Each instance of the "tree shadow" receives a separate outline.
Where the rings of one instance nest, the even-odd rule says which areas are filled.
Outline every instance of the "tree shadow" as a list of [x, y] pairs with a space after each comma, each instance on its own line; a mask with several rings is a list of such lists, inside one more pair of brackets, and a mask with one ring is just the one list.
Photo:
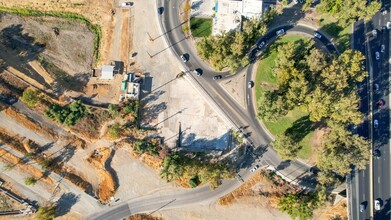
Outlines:
[[331, 23], [329, 23], [322, 26], [320, 30], [321, 30], [327, 33], [331, 36], [337, 38], [338, 38], [340, 34], [344, 29], [344, 28], [337, 23], [335, 22]]
[[141, 126], [144, 127], [153, 127], [152, 123], [157, 118], [159, 114], [167, 109], [167, 103], [165, 102], [160, 102], [162, 103], [152, 105], [150, 106], [145, 106], [140, 109], [140, 113], [143, 121]]
[[306, 116], [304, 116], [294, 122], [290, 128], [289, 128], [285, 131], [285, 135], [290, 137], [294, 140], [293, 141], [297, 143], [301, 141], [306, 136], [311, 132], [315, 130], [315, 126], [314, 126], [313, 122], [311, 122], [308, 115]]
[[118, 189], [119, 185], [120, 186], [118, 177], [117, 173], [111, 166], [112, 158], [113, 158], [115, 153], [115, 149], [112, 149], [111, 153], [107, 160], [105, 162], [105, 167], [106, 171], [110, 173], [112, 177], [115, 184], [114, 189], [114, 190]]
[[46, 87], [50, 88], [50, 85], [47, 84], [44, 78], [27, 63], [34, 60], [45, 50], [45, 44], [36, 43], [34, 38], [27, 34], [23, 33], [23, 28], [21, 24], [11, 25], [5, 28], [0, 31], [0, 50], [6, 51], [7, 55], [0, 57], [3, 61], [0, 68], [5, 71], [8, 67], [12, 67], [22, 73], [27, 75]]
[[65, 215], [69, 213], [73, 205], [74, 205], [79, 201], [80, 197], [80, 196], [73, 194], [75, 193], [69, 192], [61, 195], [61, 196], [57, 202], [57, 208], [56, 217], [59, 217]]

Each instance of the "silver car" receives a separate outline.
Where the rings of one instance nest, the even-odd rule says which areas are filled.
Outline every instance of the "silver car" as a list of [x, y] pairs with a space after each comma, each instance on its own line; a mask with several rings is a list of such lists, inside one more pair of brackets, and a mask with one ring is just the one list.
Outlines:
[[380, 53], [379, 52], [375, 52], [375, 56], [376, 60], [380, 60]]
[[376, 199], [375, 202], [375, 210], [380, 210], [381, 208], [380, 200], [378, 199]]
[[381, 52], [384, 53], [385, 51], [385, 45], [383, 43], [381, 46]]
[[374, 122], [374, 128], [378, 128], [379, 123], [377, 119], [375, 119]]
[[260, 49], [265, 45], [265, 42], [263, 40], [258, 46], [259, 50]]
[[314, 32], [314, 36], [319, 39], [322, 37], [318, 32]]
[[277, 31], [276, 34], [279, 35], [283, 35], [285, 32], [285, 30], [283, 29], [281, 29]]

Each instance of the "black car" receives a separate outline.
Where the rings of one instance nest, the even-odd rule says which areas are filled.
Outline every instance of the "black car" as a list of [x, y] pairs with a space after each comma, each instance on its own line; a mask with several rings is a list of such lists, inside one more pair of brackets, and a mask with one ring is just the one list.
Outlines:
[[375, 149], [377, 150], [374, 150], [373, 155], [376, 159], [379, 159], [381, 155], [381, 153], [379, 149]]
[[221, 75], [217, 75], [213, 77], [213, 80], [218, 80], [222, 78], [222, 76]]
[[158, 13], [159, 15], [163, 14], [164, 11], [164, 7], [159, 7], [158, 9]]
[[196, 74], [197, 76], [201, 76], [203, 72], [202, 69], [198, 68], [193, 71], [195, 75]]

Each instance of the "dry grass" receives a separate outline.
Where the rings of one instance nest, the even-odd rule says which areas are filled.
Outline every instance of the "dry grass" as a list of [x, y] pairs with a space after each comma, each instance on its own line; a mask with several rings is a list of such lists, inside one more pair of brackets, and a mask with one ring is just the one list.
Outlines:
[[126, 218], [126, 220], [164, 220], [163, 218], [159, 217], [155, 217], [151, 215], [145, 214], [135, 214], [137, 215], [133, 215]]
[[150, 167], [155, 170], [159, 170], [162, 164], [163, 160], [155, 156], [153, 156], [146, 154], [142, 154], [140, 158], [142, 162], [149, 166]]
[[87, 142], [74, 135], [69, 135], [71, 136], [67, 136], [64, 138], [68, 141], [66, 142], [72, 143], [72, 146], [74, 146], [79, 149], [85, 149], [87, 144], [85, 143]]
[[346, 199], [344, 199], [340, 201], [335, 205], [329, 205], [326, 207], [321, 209], [317, 209], [314, 213], [314, 219], [322, 220], [341, 219], [348, 219], [347, 207], [346, 203]]
[[235, 202], [243, 202], [250, 203], [255, 205], [268, 204], [272, 207], [277, 208], [277, 202], [279, 197], [288, 192], [293, 192], [297, 190], [294, 186], [289, 185], [289, 184], [282, 180], [277, 176], [269, 176], [269, 171], [265, 170], [261, 170], [250, 179], [246, 181], [243, 185], [230, 193], [218, 199], [218, 203], [221, 205], [229, 205]]
[[21, 138], [17, 135], [9, 132], [5, 129], [1, 127], [0, 128], [0, 141], [8, 146], [21, 153], [22, 154], [26, 154], [27, 152], [20, 140]]
[[54, 141], [58, 139], [58, 137], [57, 133], [50, 128], [41, 124], [40, 123], [35, 121], [31, 118], [15, 109], [14, 107], [9, 107], [3, 111], [7, 116], [12, 118], [21, 124], [28, 129], [41, 134], [46, 137], [47, 137], [51, 140]]
[[109, 148], [101, 148], [94, 150], [90, 155], [87, 161], [97, 168], [102, 180], [99, 185], [98, 196], [101, 201], [106, 201], [110, 199], [115, 193], [117, 187], [114, 179], [113, 174], [112, 174], [106, 170], [106, 163], [107, 159], [111, 156], [112, 150]]

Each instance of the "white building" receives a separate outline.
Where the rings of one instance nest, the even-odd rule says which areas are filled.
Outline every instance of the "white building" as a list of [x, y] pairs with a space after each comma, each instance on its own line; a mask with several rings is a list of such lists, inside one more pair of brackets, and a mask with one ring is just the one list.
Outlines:
[[217, 0], [214, 9], [216, 13], [213, 19], [213, 26], [212, 35], [216, 35], [222, 33], [223, 31], [228, 32], [236, 29], [240, 27], [242, 20], [242, 16], [248, 18], [253, 18], [258, 17], [262, 15], [262, 0]]
[[114, 66], [110, 65], [103, 65], [101, 71], [101, 79], [106, 80], [110, 80], [114, 79]]

